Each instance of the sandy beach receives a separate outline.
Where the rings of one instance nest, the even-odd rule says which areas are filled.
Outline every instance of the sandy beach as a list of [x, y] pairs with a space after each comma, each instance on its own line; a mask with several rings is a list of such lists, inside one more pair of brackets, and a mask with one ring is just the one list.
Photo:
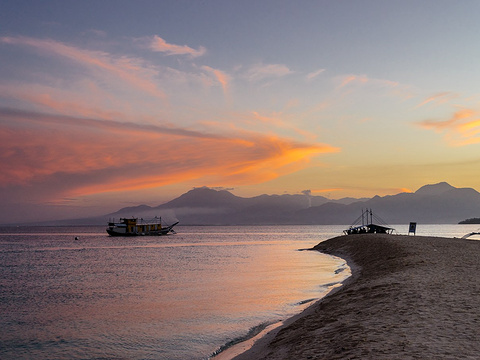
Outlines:
[[480, 240], [394, 235], [363, 234], [337, 237], [321, 243], [313, 249], [344, 258], [352, 269], [352, 275], [344, 285], [294, 318], [287, 320], [284, 326], [275, 329], [257, 341], [250, 349], [234, 358], [235, 360], [282, 359], [480, 359], [480, 351]]

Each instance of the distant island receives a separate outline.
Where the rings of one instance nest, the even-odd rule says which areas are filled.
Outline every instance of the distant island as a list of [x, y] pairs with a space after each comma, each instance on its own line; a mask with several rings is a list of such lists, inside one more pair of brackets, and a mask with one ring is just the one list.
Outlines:
[[470, 218], [459, 222], [459, 224], [480, 224], [480, 218]]

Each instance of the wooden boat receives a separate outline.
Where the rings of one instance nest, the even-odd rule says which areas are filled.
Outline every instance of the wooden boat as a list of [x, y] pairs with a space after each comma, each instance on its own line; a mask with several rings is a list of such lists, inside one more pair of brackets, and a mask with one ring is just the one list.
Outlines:
[[[347, 235], [370, 233], [392, 234], [395, 230], [394, 228], [388, 227], [386, 223], [377, 216], [373, 215], [372, 209], [362, 209], [362, 215], [358, 218], [355, 221], [348, 229], [344, 230], [344, 234]], [[382, 223], [383, 225], [374, 224], [373, 222], [374, 216], [377, 221]], [[361, 219], [361, 224], [359, 223]]]
[[170, 233], [175, 233], [173, 227], [179, 223], [177, 222], [168, 226], [163, 227], [161, 223], [161, 217], [155, 217], [154, 219], [148, 220], [141, 219], [135, 218], [120, 218], [119, 223], [114, 220], [108, 222], [108, 227], [106, 230], [109, 235], [114, 236], [157, 236], [166, 235]]

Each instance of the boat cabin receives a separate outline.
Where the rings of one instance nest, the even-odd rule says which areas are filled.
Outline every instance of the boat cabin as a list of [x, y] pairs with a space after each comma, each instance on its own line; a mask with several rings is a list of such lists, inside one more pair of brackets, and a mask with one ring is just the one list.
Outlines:
[[110, 235], [115, 236], [125, 236], [148, 235], [157, 235], [162, 234], [166, 232], [168, 227], [166, 228], [162, 228], [161, 221], [161, 217], [155, 217], [154, 219], [146, 221], [142, 219], [134, 218], [120, 218], [120, 222], [109, 221], [107, 231]]

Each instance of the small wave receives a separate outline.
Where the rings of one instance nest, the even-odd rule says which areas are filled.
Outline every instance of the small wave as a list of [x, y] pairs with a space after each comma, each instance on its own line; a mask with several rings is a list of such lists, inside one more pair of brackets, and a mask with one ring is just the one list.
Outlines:
[[303, 305], [311, 302], [317, 300], [317, 298], [310, 298], [312, 299], [307, 299], [299, 302], [294, 305]]
[[278, 321], [266, 321], [268, 322], [263, 322], [249, 329], [249, 331], [244, 335], [233, 339], [221, 346], [211, 354], [208, 358], [209, 359], [234, 346], [238, 344], [248, 340], [254, 337], [260, 333], [269, 326], [277, 322]]

